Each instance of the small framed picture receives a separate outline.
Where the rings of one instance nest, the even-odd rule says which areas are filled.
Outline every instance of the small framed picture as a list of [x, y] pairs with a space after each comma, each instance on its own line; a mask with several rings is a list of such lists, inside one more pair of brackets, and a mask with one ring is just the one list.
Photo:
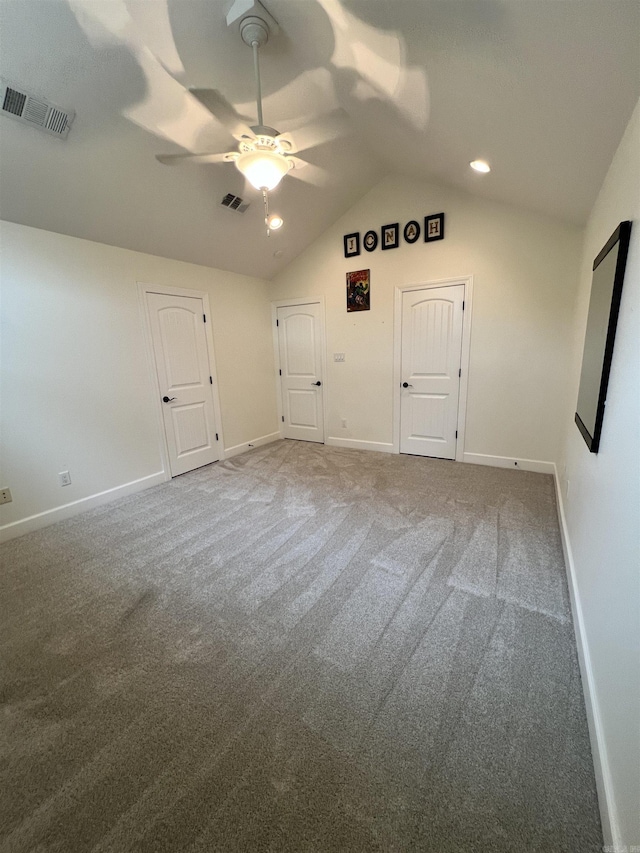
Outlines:
[[424, 222], [424, 241], [427, 242], [445, 239], [444, 238], [444, 212], [430, 216], [426, 216]]
[[382, 237], [381, 242], [381, 246], [382, 250], [397, 248], [399, 244], [399, 223], [382, 226], [381, 233]]
[[367, 252], [371, 252], [375, 250], [378, 244], [378, 236], [376, 231], [370, 230], [365, 233], [363, 240], [364, 247]]
[[360, 254], [360, 234], [358, 232], [350, 234], [344, 236], [344, 255], [346, 258], [356, 256]]
[[370, 269], [350, 272], [346, 273], [346, 280], [347, 312], [370, 310]]
[[406, 242], [411, 244], [416, 242], [419, 238], [420, 234], [420, 224], [416, 221], [410, 221], [405, 225], [403, 234]]

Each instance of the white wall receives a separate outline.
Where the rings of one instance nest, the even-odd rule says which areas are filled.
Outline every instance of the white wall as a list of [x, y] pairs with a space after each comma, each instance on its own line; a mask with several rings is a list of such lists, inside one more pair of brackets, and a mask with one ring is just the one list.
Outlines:
[[[273, 356], [267, 282], [221, 271], [126, 250], [9, 223], [0, 223], [2, 308], [1, 461], [0, 486], [12, 489], [13, 502], [0, 506], [0, 527], [132, 483], [151, 484], [162, 469], [157, 399], [144, 342], [143, 323], [136, 282], [196, 289], [209, 293], [225, 443], [227, 449], [276, 432], [277, 418], [273, 390]], [[57, 474], [63, 470], [71, 471], [72, 485], [60, 488]], [[24, 524], [4, 530], [6, 534], [26, 531]], [[52, 513], [43, 520], [56, 521], [61, 513]]]
[[[474, 274], [474, 297], [465, 452], [554, 462], [558, 455], [567, 393], [567, 372], [571, 351], [571, 335], [580, 246], [579, 229], [454, 190], [393, 176], [381, 182], [272, 282], [272, 299], [324, 294], [327, 310], [329, 437], [387, 444], [392, 443], [393, 302], [395, 286]], [[366, 253], [346, 260], [343, 254], [343, 234], [380, 228], [384, 224], [400, 221], [401, 229], [407, 221], [444, 211], [447, 219], [444, 241], [407, 245], [402, 239], [399, 249]], [[371, 268], [371, 311], [346, 314], [345, 272], [362, 268]], [[346, 353], [345, 364], [332, 362], [334, 351]], [[341, 429], [341, 418], [347, 418], [348, 429]]]
[[[640, 845], [640, 279], [640, 106], [639, 102], [606, 178], [586, 228], [573, 350], [571, 388], [565, 419], [565, 448], [560, 470], [577, 605], [585, 657], [584, 680], [591, 697], [592, 731], [597, 765], [601, 762], [600, 797], [606, 841], [617, 845]], [[591, 454], [573, 421], [576, 403], [594, 259], [621, 220], [634, 220], [617, 330], [599, 454]]]

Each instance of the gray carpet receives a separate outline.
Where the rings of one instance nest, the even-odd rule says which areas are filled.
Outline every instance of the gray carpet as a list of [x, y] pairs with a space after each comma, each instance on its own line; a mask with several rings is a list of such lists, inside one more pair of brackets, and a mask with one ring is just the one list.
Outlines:
[[551, 476], [282, 441], [188, 475], [3, 545], [0, 577], [1, 627], [0, 849], [3, 853], [213, 851], [542, 851], [599, 852], [602, 843], [588, 736], [565, 580]]

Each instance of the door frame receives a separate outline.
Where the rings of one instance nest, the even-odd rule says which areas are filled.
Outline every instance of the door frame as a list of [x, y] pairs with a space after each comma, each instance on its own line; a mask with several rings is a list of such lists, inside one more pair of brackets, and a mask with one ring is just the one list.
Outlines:
[[138, 300], [142, 317], [143, 333], [150, 379], [150, 386], [155, 390], [155, 402], [156, 425], [165, 481], [172, 480], [161, 400], [162, 391], [159, 387], [151, 328], [151, 322], [147, 294], [154, 293], [172, 296], [194, 297], [202, 299], [207, 321], [204, 325], [209, 369], [213, 381], [211, 387], [219, 450], [219, 461], [225, 460], [225, 456], [218, 380], [216, 368], [212, 326], [213, 322], [208, 295], [205, 291], [177, 287], [156, 285], [145, 282], [137, 282]]
[[461, 368], [462, 372], [459, 390], [456, 451], [455, 461], [464, 461], [465, 430], [469, 372], [473, 289], [473, 275], [465, 275], [460, 277], [436, 280], [421, 283], [396, 286], [394, 298], [394, 353], [393, 376], [394, 387], [393, 396], [393, 452], [400, 454], [400, 399], [402, 340], [402, 299], [405, 292], [424, 290], [464, 284], [464, 303], [461, 356]]
[[327, 444], [328, 426], [327, 362], [326, 329], [326, 313], [324, 296], [316, 297], [296, 297], [287, 299], [273, 300], [271, 304], [272, 326], [274, 353], [274, 372], [275, 380], [278, 424], [280, 439], [284, 439], [282, 392], [282, 386], [280, 372], [280, 360], [279, 341], [277, 327], [277, 309], [281, 307], [290, 307], [313, 304], [318, 304], [320, 308], [321, 357], [323, 376], [321, 389], [323, 409], [323, 444]]

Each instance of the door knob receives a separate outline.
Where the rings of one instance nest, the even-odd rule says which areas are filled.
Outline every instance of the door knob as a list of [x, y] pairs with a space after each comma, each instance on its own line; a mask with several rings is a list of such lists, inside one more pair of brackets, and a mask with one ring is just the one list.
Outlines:
[[170, 402], [176, 399], [176, 397], [173, 397], [163, 396], [162, 400], [165, 404], [166, 403]]
[[402, 385], [403, 388], [413, 387], [413, 386], [406, 382], [403, 382]]
[[310, 383], [315, 386], [321, 386], [321, 381], [317, 381], [313, 383]]

